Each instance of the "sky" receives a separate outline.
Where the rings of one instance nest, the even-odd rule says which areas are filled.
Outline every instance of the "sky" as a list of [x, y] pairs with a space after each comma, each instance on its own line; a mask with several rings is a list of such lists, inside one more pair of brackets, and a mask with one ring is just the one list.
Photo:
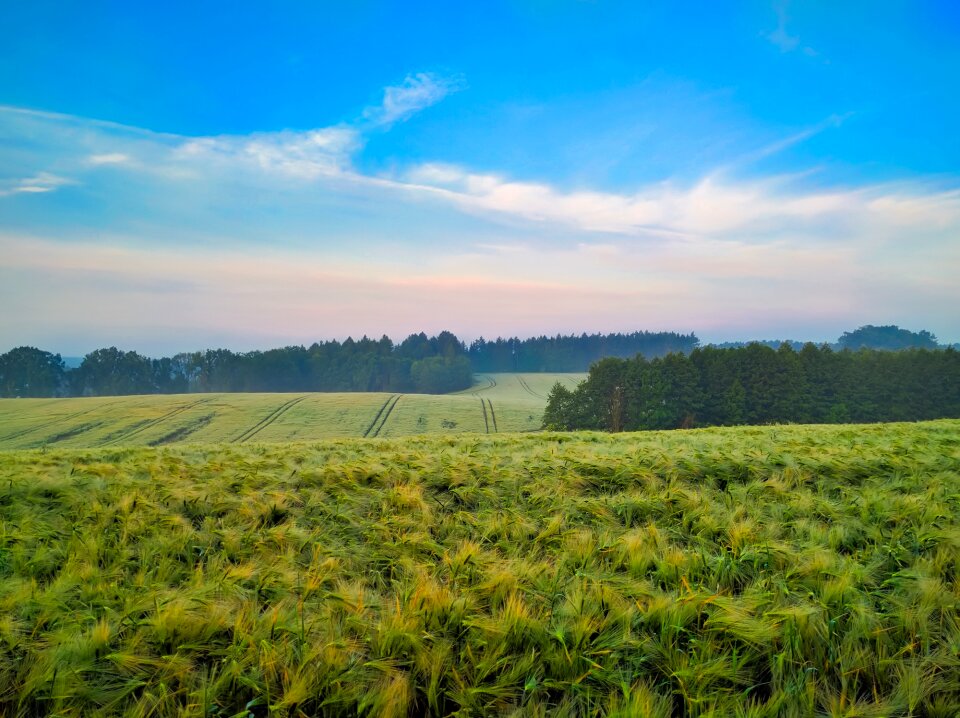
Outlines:
[[960, 341], [960, 9], [956, 2], [899, 1], [690, 3], [539, 0], [475, 3], [352, 3], [82, 2], [0, 3], [0, 351], [26, 344], [73, 356], [111, 345], [155, 356], [212, 347], [252, 350], [337, 338], [451, 331], [464, 338], [637, 330], [695, 332], [704, 342], [780, 338], [827, 341], [866, 323], [932, 330], [944, 343]]

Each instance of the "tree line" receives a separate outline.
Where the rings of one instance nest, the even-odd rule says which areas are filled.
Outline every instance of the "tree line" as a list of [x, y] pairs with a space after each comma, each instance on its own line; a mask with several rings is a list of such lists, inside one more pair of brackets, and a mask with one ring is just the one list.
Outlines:
[[584, 372], [595, 362], [606, 357], [632, 357], [638, 354], [651, 358], [674, 352], [687, 353], [699, 345], [699, 339], [693, 334], [680, 334], [673, 332], [656, 332], [639, 331], [631, 333], [593, 334], [542, 336], [525, 339], [514, 338], [500, 338], [490, 341], [480, 338], [469, 345], [468, 356], [476, 372]]
[[[541, 336], [524, 339], [516, 338], [500, 338], [490, 341], [480, 338], [469, 345], [467, 353], [476, 372], [583, 372], [600, 359], [611, 357], [631, 358], [639, 354], [650, 360], [672, 353], [688, 354], [701, 344], [695, 333], [658, 332], [638, 331], [629, 333]], [[845, 332], [830, 346], [835, 350], [869, 348], [887, 350], [900, 350], [910, 348], [945, 349], [938, 342], [936, 336], [926, 330], [914, 332], [895, 325], [864, 325], [853, 331]], [[784, 342], [799, 352], [806, 342], [794, 340], [758, 341], [776, 350]], [[723, 348], [742, 348], [753, 342], [730, 342], [713, 345]]]
[[639, 352], [652, 356], [692, 349], [699, 342], [693, 334], [636, 332], [631, 334], [592, 335], [476, 340], [468, 347], [451, 332], [445, 331], [432, 338], [421, 332], [395, 344], [390, 338], [335, 341], [241, 353], [218, 348], [157, 359], [111, 347], [88, 353], [77, 368], [68, 368], [60, 355], [29, 347], [20, 347], [0, 356], [0, 397], [94, 396], [165, 393], [346, 391], [444, 393], [470, 388], [474, 371], [585, 371], [595, 361], [605, 356], [632, 356]]
[[574, 391], [557, 384], [549, 394], [543, 426], [556, 429], [594, 429], [611, 431], [686, 428], [698, 426], [785, 423], [826, 423], [912, 421], [960, 416], [960, 353], [952, 348], [934, 350], [913, 348], [895, 352], [866, 349], [836, 351], [826, 345], [805, 344], [798, 352], [786, 342], [777, 349], [758, 343], [739, 348], [699, 347], [688, 354], [674, 353], [650, 360], [640, 356], [630, 359], [607, 358], [593, 365], [586, 380]]
[[90, 396], [222, 392], [392, 391], [397, 392], [442, 393], [468, 388], [472, 385], [472, 369], [463, 343], [448, 331], [433, 337], [415, 333], [396, 346], [389, 338], [318, 342], [307, 348], [298, 346], [242, 353], [221, 349], [184, 353], [157, 359], [111, 347], [87, 353], [79, 367], [68, 370], [60, 356], [31, 347], [20, 347], [0, 356], [0, 397]]
[[[582, 372], [603, 358], [641, 356], [647, 361], [674, 355], [692, 355], [700, 344], [696, 335], [667, 332], [561, 335], [551, 337], [479, 339], [468, 345], [446, 330], [431, 338], [421, 332], [395, 344], [390, 338], [333, 341], [242, 353], [218, 348], [155, 359], [113, 347], [91, 351], [74, 369], [66, 366], [61, 356], [32, 347], [20, 347], [0, 355], [0, 397], [94, 396], [151, 393], [340, 391], [378, 391], [444, 393], [471, 387], [473, 372]], [[901, 349], [905, 347], [938, 347], [936, 337], [926, 331], [912, 332], [893, 326], [867, 326], [843, 334], [833, 347], [853, 349], [865, 346], [884, 349]], [[805, 349], [799, 342], [789, 342], [796, 352]]]
[[[901, 328], [895, 325], [864, 325], [853, 331], [845, 332], [830, 346], [835, 350], [868, 348], [892, 351], [897, 351], [910, 348], [923, 348], [927, 349], [948, 348], [939, 343], [936, 336], [927, 330], [913, 331]], [[741, 348], [753, 343], [760, 343], [775, 349], [786, 343], [799, 352], [806, 342], [788, 339], [784, 340], [715, 343], [711, 345], [720, 348]], [[952, 345], [956, 350], [960, 345]]]

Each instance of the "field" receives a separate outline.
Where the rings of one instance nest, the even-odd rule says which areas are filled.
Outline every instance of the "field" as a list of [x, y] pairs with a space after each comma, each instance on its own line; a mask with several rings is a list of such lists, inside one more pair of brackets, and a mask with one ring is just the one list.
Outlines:
[[[488, 716], [958, 716], [960, 702], [960, 421], [858, 426], [755, 427], [613, 435], [587, 433], [437, 436], [268, 443], [278, 419], [239, 444], [73, 449], [58, 446], [0, 454], [0, 716]], [[370, 400], [367, 418], [343, 430], [361, 434], [383, 403]], [[234, 436], [254, 430], [250, 421], [235, 423]]]
[[474, 432], [479, 434], [539, 430], [548, 391], [559, 380], [572, 387], [586, 375], [564, 374], [479, 374], [474, 388], [454, 395], [383, 394], [369, 393], [259, 394], [199, 394], [60, 399], [0, 399], [0, 449], [59, 447], [153, 446], [184, 442], [268, 442], [349, 437], [395, 437], [417, 434]]

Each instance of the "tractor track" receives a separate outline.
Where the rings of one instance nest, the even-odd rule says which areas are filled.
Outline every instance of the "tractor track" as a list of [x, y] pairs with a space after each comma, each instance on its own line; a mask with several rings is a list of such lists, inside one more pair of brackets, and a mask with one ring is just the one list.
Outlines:
[[545, 400], [548, 398], [541, 395], [534, 391], [518, 373], [516, 377], [518, 381], [521, 385], [524, 390], [532, 396], [539, 399]]
[[111, 446], [137, 435], [197, 406], [212, 400], [208, 397], [174, 409], [163, 415], [138, 426], [128, 432], [115, 437], [103, 443], [99, 446]]
[[492, 376], [485, 374], [477, 374], [476, 376], [483, 379], [487, 382], [487, 386], [472, 388], [459, 393], [467, 393], [468, 390], [471, 395], [479, 397], [481, 392], [487, 391], [497, 386], [497, 382]]
[[381, 416], [386, 409], [388, 404], [398, 395], [392, 393], [384, 402], [365, 431], [362, 435], [363, 438], [368, 438], [376, 425]]
[[101, 421], [99, 422], [93, 422], [77, 426], [55, 435], [46, 437], [43, 441], [35, 446], [42, 446], [52, 444], [67, 440], [101, 427], [106, 423]]
[[[42, 430], [73, 419], [91, 412], [103, 409], [103, 406], [96, 406], [67, 415], [30, 428], [20, 430], [10, 434], [0, 437], [0, 442], [3, 442], [19, 438], [33, 432]], [[106, 406], [111, 406], [111, 403]]]
[[486, 404], [484, 399], [480, 398], [481, 405], [482, 409], [486, 432], [488, 435], [490, 432], [490, 427], [488, 417]]
[[217, 416], [214, 412], [203, 416], [193, 423], [174, 430], [152, 441], [148, 442], [148, 446], [154, 447], [181, 441], [205, 427]]
[[307, 398], [306, 396], [301, 396], [284, 403], [255, 425], [233, 440], [233, 443], [244, 443], [274, 422], [287, 411], [295, 405]]
[[374, 438], [378, 437], [396, 406], [399, 401], [403, 396], [401, 393], [388, 399], [389, 406], [385, 405], [381, 411], [382, 415], [382, 419], [369, 438]]
[[[490, 415], [493, 425], [494, 433], [498, 433], [498, 429], [497, 422], [492, 402], [488, 397], [486, 400], [489, 407]], [[488, 434], [489, 432], [489, 426], [488, 428]]]

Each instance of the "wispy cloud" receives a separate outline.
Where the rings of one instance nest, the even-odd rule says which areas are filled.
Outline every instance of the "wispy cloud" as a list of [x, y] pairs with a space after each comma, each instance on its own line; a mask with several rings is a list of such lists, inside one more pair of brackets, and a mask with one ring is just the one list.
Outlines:
[[[685, 240], [697, 237], [771, 241], [786, 235], [837, 236], [869, 231], [884, 236], [893, 228], [916, 224], [918, 231], [960, 224], [960, 197], [956, 188], [909, 183], [809, 189], [802, 174], [744, 178], [738, 172], [743, 166], [786, 149], [840, 123], [844, 117], [832, 118], [744, 155], [743, 160], [704, 173], [693, 182], [652, 182], [629, 192], [560, 189], [547, 182], [529, 181], [448, 164], [423, 163], [386, 175], [363, 173], [354, 161], [366, 141], [362, 127], [343, 125], [309, 130], [201, 137], [154, 136], [133, 129], [120, 131], [94, 122], [77, 133], [84, 144], [77, 146], [76, 170], [107, 163], [130, 172], [150, 174], [169, 188], [192, 181], [215, 187], [244, 178], [249, 192], [259, 186], [269, 191], [297, 191], [299, 198], [328, 195], [344, 188], [395, 201], [433, 200], [470, 214], [514, 225], [561, 227], [568, 231]], [[74, 180], [45, 172], [8, 183], [2, 193], [48, 192]], [[397, 101], [384, 116], [399, 116], [426, 101]], [[82, 125], [81, 118], [42, 117], [44, 123]], [[70, 166], [59, 147], [56, 162]], [[283, 194], [273, 198], [282, 206]], [[111, 146], [119, 142], [123, 150]]]
[[781, 3], [777, 9], [778, 24], [774, 30], [766, 34], [766, 38], [783, 52], [790, 52], [798, 48], [800, 44], [800, 37], [788, 34], [786, 27], [786, 16], [785, 9]]
[[381, 104], [366, 109], [363, 114], [364, 118], [373, 125], [388, 127], [396, 122], [403, 121], [420, 111], [437, 103], [450, 94], [464, 88], [464, 80], [460, 77], [445, 77], [430, 73], [408, 74], [400, 85], [385, 87]]
[[721, 237], [733, 234], [743, 237], [778, 237], [785, 231], [798, 232], [828, 220], [875, 226], [909, 215], [915, 223], [932, 222], [939, 226], [945, 222], [960, 224], [960, 194], [955, 190], [934, 190], [920, 186], [873, 186], [850, 189], [803, 191], [789, 187], [789, 176], [746, 181], [711, 173], [687, 188], [658, 183], [631, 194], [602, 193], [593, 191], [561, 192], [547, 184], [513, 181], [493, 175], [473, 173], [450, 165], [425, 165], [409, 171], [404, 180], [425, 192], [434, 193], [471, 211], [492, 212], [536, 222], [563, 224], [586, 231], [633, 235], [692, 237]]
[[351, 154], [362, 144], [358, 130], [345, 126], [318, 129], [300, 132], [286, 131], [238, 136], [227, 135], [214, 137], [187, 138], [175, 149], [170, 158], [172, 162], [203, 163], [214, 163], [221, 167], [232, 165], [258, 169], [273, 173], [279, 173], [306, 180], [339, 174], [349, 167]]
[[787, 28], [788, 19], [788, 4], [786, 0], [774, 3], [774, 8], [777, 18], [777, 25], [775, 29], [763, 35], [783, 53], [787, 53], [799, 50], [809, 57], [816, 57], [820, 54], [814, 49], [801, 43], [801, 38], [797, 35], [790, 34]]
[[[387, 128], [437, 103], [464, 85], [461, 79], [445, 77], [430, 73], [418, 73], [407, 76], [400, 85], [385, 88], [382, 104], [365, 109], [360, 122], [301, 131], [288, 130], [240, 135], [226, 135], [210, 137], [185, 138], [179, 143], [171, 157], [172, 161], [204, 165], [211, 163], [221, 166], [233, 164], [303, 180], [346, 176], [351, 174], [351, 159], [364, 144], [364, 133], [373, 128]], [[118, 161], [119, 152], [93, 156], [105, 161]]]
[[8, 196], [18, 194], [34, 194], [51, 192], [65, 185], [75, 184], [74, 180], [45, 172], [40, 172], [30, 177], [20, 179], [0, 181], [0, 196]]
[[758, 149], [744, 154], [734, 161], [727, 164], [724, 168], [728, 170], [745, 166], [763, 159], [774, 156], [806, 141], [830, 129], [838, 128], [855, 113], [850, 112], [842, 114], [832, 114], [821, 122], [763, 146]]

